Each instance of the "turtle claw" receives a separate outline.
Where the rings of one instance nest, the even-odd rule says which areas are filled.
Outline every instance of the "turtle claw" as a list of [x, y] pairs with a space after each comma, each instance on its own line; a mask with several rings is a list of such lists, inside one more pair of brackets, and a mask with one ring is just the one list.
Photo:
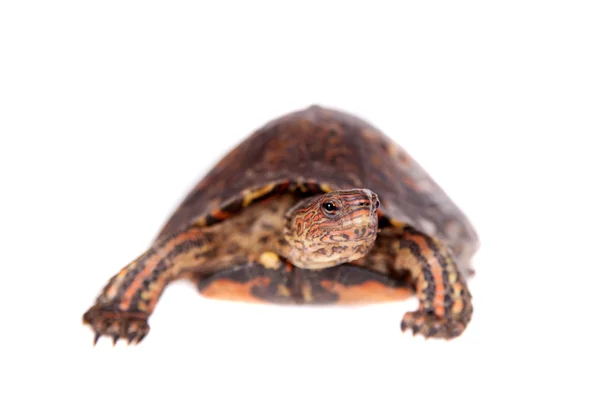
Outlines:
[[[130, 332], [127, 336], [127, 342], [129, 346], [137, 337], [137, 333], [135, 332]], [[134, 343], [135, 344], [138, 342]]]
[[89, 324], [94, 332], [94, 345], [96, 345], [101, 336], [107, 336], [111, 338], [114, 346], [120, 338], [127, 340], [128, 344], [132, 343], [137, 344], [146, 336], [149, 331], [149, 326], [147, 322], [148, 314], [141, 312], [135, 312], [121, 311], [112, 307], [101, 305], [96, 305], [85, 313], [83, 319], [84, 324]]
[[460, 336], [465, 329], [468, 323], [468, 318], [462, 315], [447, 317], [441, 317], [432, 313], [428, 313], [422, 310], [406, 313], [401, 322], [401, 330], [404, 332], [408, 330], [412, 330], [413, 335], [420, 334], [427, 338], [437, 338], [450, 339]]

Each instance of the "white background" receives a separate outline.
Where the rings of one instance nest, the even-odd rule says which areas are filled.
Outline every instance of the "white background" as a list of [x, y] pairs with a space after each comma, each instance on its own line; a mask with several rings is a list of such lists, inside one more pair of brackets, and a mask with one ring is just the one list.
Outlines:
[[[600, 132], [600, 14], [594, 2], [558, 1], [446, 2], [301, 2], [285, 5], [255, 1], [243, 2], [162, 2], [5, 1], [0, 8], [0, 223], [1, 245], [0, 398], [131, 399], [135, 398], [278, 399], [353, 399], [533, 397], [598, 398], [599, 245], [598, 240], [598, 136]], [[472, 219], [484, 243], [475, 260], [477, 275], [470, 284], [475, 304], [475, 317], [464, 335], [451, 343], [402, 335], [397, 327], [403, 313], [416, 307], [416, 301], [358, 308], [293, 308], [208, 301], [186, 283], [169, 286], [151, 319], [152, 332], [139, 347], [115, 346], [106, 338], [93, 348], [91, 332], [80, 319], [108, 278], [144, 250], [186, 192], [228, 149], [267, 120], [314, 103], [343, 109], [367, 119], [393, 137], [423, 165]]]

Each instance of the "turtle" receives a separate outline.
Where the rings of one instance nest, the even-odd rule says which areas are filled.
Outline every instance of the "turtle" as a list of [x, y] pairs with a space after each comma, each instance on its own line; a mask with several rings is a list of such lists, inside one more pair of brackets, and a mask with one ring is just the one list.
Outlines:
[[230, 151], [195, 185], [164, 225], [147, 251], [121, 269], [106, 285], [83, 317], [94, 333], [94, 345], [102, 336], [137, 344], [149, 333], [148, 321], [165, 287], [175, 280], [188, 279], [208, 298], [235, 301], [288, 304], [363, 304], [398, 301], [417, 296], [419, 309], [404, 314], [400, 321], [400, 330], [430, 338], [452, 339], [461, 335], [471, 320], [474, 306], [466, 281], [474, 272], [470, 260], [479, 247], [478, 235], [467, 217], [423, 168], [398, 144], [369, 122], [345, 111], [314, 105], [277, 117], [256, 130]]

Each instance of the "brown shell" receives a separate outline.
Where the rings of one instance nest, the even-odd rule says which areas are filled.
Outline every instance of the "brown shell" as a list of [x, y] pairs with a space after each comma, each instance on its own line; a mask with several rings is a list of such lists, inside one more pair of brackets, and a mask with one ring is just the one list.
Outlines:
[[356, 188], [367, 188], [378, 194], [382, 205], [381, 209], [384, 216], [410, 225], [447, 243], [459, 258], [459, 263], [464, 268], [479, 244], [476, 234], [467, 218], [428, 174], [399, 146], [375, 127], [365, 121], [346, 113], [317, 106], [312, 106], [307, 109], [288, 114], [270, 122], [250, 136], [225, 156], [194, 188], [167, 222], [160, 235], [165, 235], [200, 219], [207, 224], [221, 220], [257, 199], [270, 195], [274, 191], [286, 190], [299, 184], [304, 191], [312, 192]]

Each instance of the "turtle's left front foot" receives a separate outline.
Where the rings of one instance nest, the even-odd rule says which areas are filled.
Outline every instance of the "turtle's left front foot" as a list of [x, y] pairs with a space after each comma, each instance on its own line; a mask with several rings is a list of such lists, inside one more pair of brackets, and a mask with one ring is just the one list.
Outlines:
[[112, 338], [115, 345], [119, 338], [125, 339], [130, 343], [137, 344], [146, 336], [150, 329], [147, 321], [148, 315], [143, 312], [131, 312], [123, 311], [110, 307], [97, 304], [88, 310], [83, 317], [83, 322], [90, 325], [95, 334], [94, 341], [95, 345], [101, 336], [108, 336]]
[[449, 339], [457, 337], [463, 333], [470, 321], [473, 313], [472, 298], [464, 278], [455, 261], [451, 250], [438, 240], [417, 231], [409, 227], [404, 227], [397, 245], [394, 266], [401, 266], [410, 272], [414, 280], [416, 294], [419, 301], [419, 307], [417, 311], [406, 313], [401, 322], [402, 331], [412, 330], [413, 334], [420, 334], [426, 337]]
[[413, 335], [420, 334], [428, 338], [432, 337], [436, 338], [451, 339], [461, 335], [470, 321], [472, 312], [462, 313], [458, 315], [452, 315], [448, 317], [444, 316], [439, 316], [433, 312], [427, 312], [423, 310], [406, 313], [401, 322], [401, 331], [412, 330]]
[[401, 326], [402, 331], [412, 330], [413, 334], [422, 334], [427, 338], [431, 337], [438, 338], [451, 339], [461, 335], [471, 320], [473, 312], [473, 307], [471, 301], [471, 295], [466, 286], [461, 285], [454, 287], [453, 295], [440, 296], [437, 300], [433, 302], [427, 301], [421, 302], [418, 310], [413, 312], [407, 312], [402, 319]]

